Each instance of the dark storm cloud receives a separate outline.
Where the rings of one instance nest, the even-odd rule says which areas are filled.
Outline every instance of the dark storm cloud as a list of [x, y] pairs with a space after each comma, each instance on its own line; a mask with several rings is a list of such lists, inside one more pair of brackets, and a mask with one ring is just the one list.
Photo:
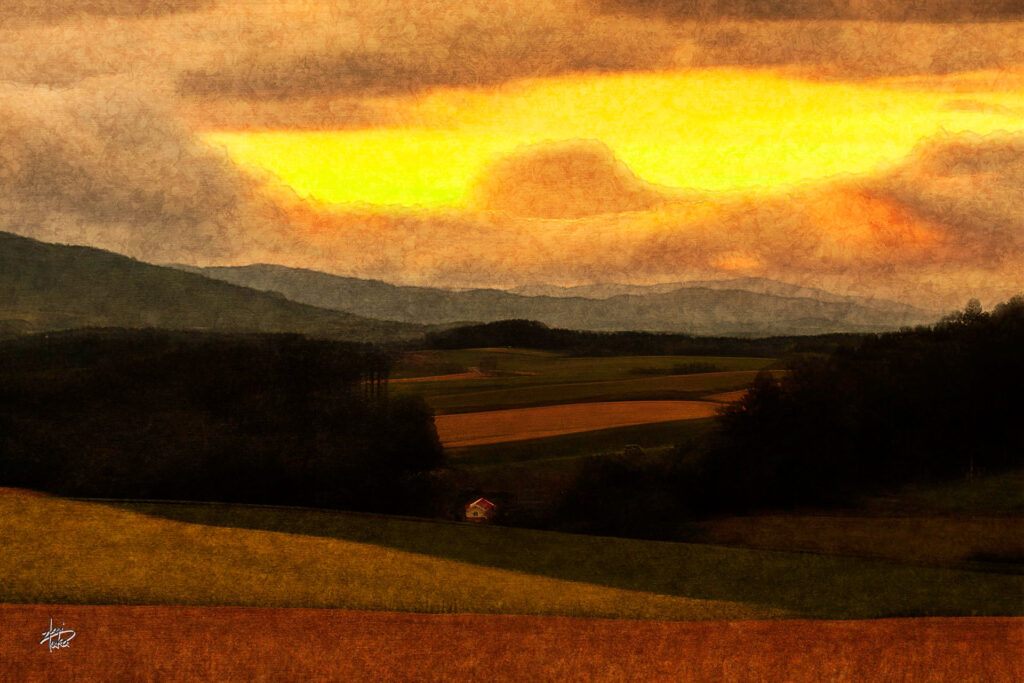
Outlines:
[[817, 75], [839, 79], [955, 73], [969, 71], [1014, 68], [1024, 63], [1024, 23], [993, 23], [924, 24], [918, 23], [805, 21], [753, 22], [726, 22], [701, 23], [692, 29], [696, 46], [692, 60], [694, 66], [799, 66]]
[[222, 155], [201, 145], [171, 114], [166, 107], [125, 90], [123, 79], [109, 79], [71, 90], [0, 88], [0, 229], [46, 240], [92, 245], [149, 260], [163, 261], [190, 257], [204, 259], [230, 256], [263, 239], [274, 220], [269, 204], [256, 198], [251, 183]]
[[799, 19], [907, 21], [932, 21], [936, 22], [1001, 20], [1024, 17], [1024, 8], [1019, 0], [880, 0], [598, 0], [598, 6], [610, 11], [621, 11], [683, 19], [702, 19], [735, 18], [776, 20]]
[[[512, 79], [580, 72], [610, 72], [718, 66], [794, 66], [813, 76], [841, 79], [1018, 68], [1024, 64], [1024, 22], [998, 21], [998, 6], [974, 5], [979, 22], [930, 22], [871, 21], [889, 4], [862, 0], [847, 2], [861, 21], [814, 20], [776, 4], [759, 6], [759, 12], [801, 18], [776, 21], [751, 20], [712, 3], [692, 17], [650, 12], [647, 4], [615, 9], [591, 0], [556, 2], [552, 0], [382, 0], [373, 3], [354, 0], [303, 0], [299, 2], [109, 1], [63, 0], [57, 4], [16, 0], [0, 3], [0, 80], [28, 84], [71, 85], [84, 78], [122, 73], [156, 84], [170, 83], [192, 103], [215, 102], [215, 125], [236, 118], [279, 127], [284, 118], [276, 109], [247, 112], [244, 102], [310, 102], [303, 124], [314, 128], [318, 116], [345, 127], [380, 116], [354, 101], [367, 96], [401, 94], [447, 86], [495, 86]], [[45, 16], [53, 21], [24, 24], [20, 19]], [[938, 9], [954, 4], [927, 4], [938, 17]], [[323, 98], [349, 98], [336, 106]]]
[[[304, 41], [297, 37], [284, 48], [268, 55], [262, 49], [226, 66], [189, 70], [178, 79], [181, 92], [191, 95], [228, 95], [246, 98], [298, 97], [328, 93], [397, 94], [443, 85], [492, 85], [512, 78], [550, 75], [578, 71], [616, 71], [669, 65], [676, 38], [663, 30], [660, 22], [598, 16], [571, 3], [561, 7], [547, 3], [496, 2], [440, 3], [401, 2], [355, 10], [349, 17], [353, 23], [332, 39], [330, 26], [324, 27], [317, 41]], [[310, 42], [320, 45], [309, 49]]]
[[70, 17], [86, 15], [99, 16], [131, 17], [154, 16], [199, 10], [212, 6], [215, 0], [4, 0], [0, 5], [0, 23], [11, 22], [59, 21]]
[[[177, 78], [179, 91], [193, 98], [287, 99], [342, 94], [362, 96], [402, 94], [440, 86], [489, 86], [517, 78], [570, 73], [723, 66], [797, 66], [822, 77], [856, 78], [1010, 68], [1024, 64], [1024, 23], [992, 20], [1004, 14], [994, 5], [979, 5], [974, 22], [878, 21], [878, 17], [897, 18], [892, 8], [914, 8], [923, 3], [888, 4], [865, 0], [843, 4], [858, 11], [830, 14], [859, 17], [858, 21], [829, 21], [778, 3], [758, 5], [755, 12], [787, 21], [750, 20], [749, 12], [724, 11], [733, 5], [706, 4], [686, 21], [676, 21], [671, 14], [615, 9], [595, 3], [447, 2], [418, 3], [407, 0], [364, 6], [334, 0], [323, 3], [342, 19], [306, 28], [301, 36], [285, 27], [266, 33], [276, 49], [240, 43], [235, 59], [185, 69]], [[960, 3], [929, 5], [928, 16], [938, 19]]]

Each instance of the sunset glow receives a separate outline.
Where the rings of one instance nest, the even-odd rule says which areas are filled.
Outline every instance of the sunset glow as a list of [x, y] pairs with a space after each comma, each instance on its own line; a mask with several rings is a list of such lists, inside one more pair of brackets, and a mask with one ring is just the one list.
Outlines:
[[338, 131], [220, 131], [203, 133], [203, 140], [226, 148], [233, 160], [247, 167], [271, 172], [302, 195], [329, 202], [437, 206], [457, 206], [466, 203], [468, 190], [485, 165], [526, 145], [548, 140], [595, 139], [602, 141], [641, 178], [660, 185], [709, 191], [767, 189], [844, 174], [868, 173], [903, 159], [921, 140], [938, 134], [970, 131], [983, 134], [1024, 127], [1020, 92], [937, 92], [885, 84], [811, 81], [768, 71], [717, 69], [684, 72], [572, 76], [518, 81], [491, 90], [443, 89], [409, 100], [396, 100], [390, 105], [402, 109], [404, 125]]

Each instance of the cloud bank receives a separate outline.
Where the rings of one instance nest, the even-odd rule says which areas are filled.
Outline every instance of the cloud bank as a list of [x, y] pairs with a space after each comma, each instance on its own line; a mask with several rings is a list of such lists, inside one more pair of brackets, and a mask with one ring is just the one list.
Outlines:
[[532, 145], [485, 168], [473, 189], [474, 203], [479, 209], [503, 212], [512, 216], [557, 219], [573, 219], [596, 214], [640, 211], [650, 209], [666, 201], [668, 192], [658, 189], [637, 177], [627, 165], [618, 160], [607, 146], [597, 140], [573, 140]]
[[215, 0], [24, 0], [5, 0], [0, 7], [0, 20], [12, 22], [55, 21], [82, 16], [145, 17], [194, 11], [212, 6]]
[[[925, 143], [899, 166], [880, 175], [830, 181], [771, 196], [710, 195], [676, 200], [671, 197], [628, 213], [605, 211], [619, 195], [602, 196], [607, 180], [595, 175], [590, 186], [573, 176], [568, 196], [574, 197], [568, 217], [527, 218], [519, 188], [515, 182], [508, 183], [508, 211], [412, 213], [346, 209], [282, 202], [308, 242], [318, 245], [318, 256], [306, 265], [353, 275], [422, 284], [461, 286], [509, 286], [540, 282], [567, 284], [610, 282], [647, 283], [754, 275], [870, 296], [884, 296], [936, 308], [958, 306], [971, 295], [993, 302], [1024, 288], [1024, 138], [959, 136]], [[542, 201], [557, 197], [562, 187], [546, 184]]]
[[543, 76], [568, 72], [643, 69], [667, 65], [673, 46], [673, 36], [657, 22], [595, 14], [582, 3], [526, 2], [519, 0], [473, 0], [456, 2], [330, 3], [344, 21], [320, 27], [298, 41], [299, 35], [278, 42], [279, 49], [269, 53], [260, 45], [236, 62], [187, 71], [179, 77], [180, 92], [193, 96], [229, 96], [249, 98], [294, 98], [333, 93], [380, 95], [402, 94], [437, 86], [474, 86], [493, 85], [513, 78]]
[[67, 90], [17, 87], [0, 87], [0, 229], [48, 241], [91, 245], [154, 261], [228, 258], [267, 244], [275, 228], [277, 209], [256, 194], [254, 184], [237, 170], [226, 157], [202, 145], [175, 119], [170, 108], [125, 89], [123, 79], [114, 78]]
[[[298, 199], [269, 179], [253, 179], [194, 137], [196, 121], [227, 127], [287, 127], [402, 126], [406, 96], [434, 87], [498, 88], [505, 81], [558, 74], [735, 65], [795, 67], [808, 78], [858, 79], [897, 75], [919, 78], [896, 86], [951, 89], [950, 106], [971, 110], [979, 92], [1021, 87], [1024, 77], [1024, 21], [1001, 21], [1006, 3], [972, 3], [972, 14], [952, 13], [954, 2], [928, 3], [924, 17], [905, 13], [926, 3], [845, 2], [824, 18], [792, 3], [691, 3], [698, 13], [651, 13], [649, 5], [513, 0], [454, 2], [307, 0], [302, 2], [67, 0], [50, 4], [15, 0], [0, 5], [0, 229], [51, 241], [88, 244], [157, 262], [234, 263], [262, 260], [392, 280], [457, 286], [514, 285], [527, 283], [650, 282], [755, 274], [853, 293], [883, 295], [927, 305], [961, 304], [966, 296], [998, 297], [1024, 287], [1024, 144], [1019, 136], [950, 138], [923, 145], [901, 165], [872, 177], [834, 180], [779, 195], [680, 197], [643, 183], [601, 147], [575, 142], [535, 149], [497, 163], [479, 181], [476, 209], [427, 212], [321, 206]], [[989, 74], [943, 79], [934, 76], [978, 69]]]
[[924, 3], [917, 0], [599, 0], [599, 5], [609, 11], [624, 11], [647, 15], [657, 15], [683, 19], [749, 18], [771, 20], [804, 19], [838, 20], [925, 21], [943, 22], [992, 20], [1024, 17], [1024, 9], [1017, 0], [930, 0]]

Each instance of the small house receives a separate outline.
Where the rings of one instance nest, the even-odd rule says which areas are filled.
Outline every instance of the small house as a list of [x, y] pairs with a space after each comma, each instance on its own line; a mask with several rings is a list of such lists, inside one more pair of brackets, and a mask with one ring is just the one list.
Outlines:
[[496, 504], [484, 498], [479, 498], [465, 506], [464, 516], [467, 521], [478, 522], [487, 522], [491, 520], [497, 512], [497, 508]]

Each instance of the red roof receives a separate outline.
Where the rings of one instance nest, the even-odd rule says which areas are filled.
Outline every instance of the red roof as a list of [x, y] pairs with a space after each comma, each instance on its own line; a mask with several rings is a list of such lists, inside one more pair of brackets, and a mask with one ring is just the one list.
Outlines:
[[497, 507], [494, 503], [484, 498], [479, 498], [466, 506], [467, 509], [474, 506], [478, 506], [488, 510], [492, 510]]

